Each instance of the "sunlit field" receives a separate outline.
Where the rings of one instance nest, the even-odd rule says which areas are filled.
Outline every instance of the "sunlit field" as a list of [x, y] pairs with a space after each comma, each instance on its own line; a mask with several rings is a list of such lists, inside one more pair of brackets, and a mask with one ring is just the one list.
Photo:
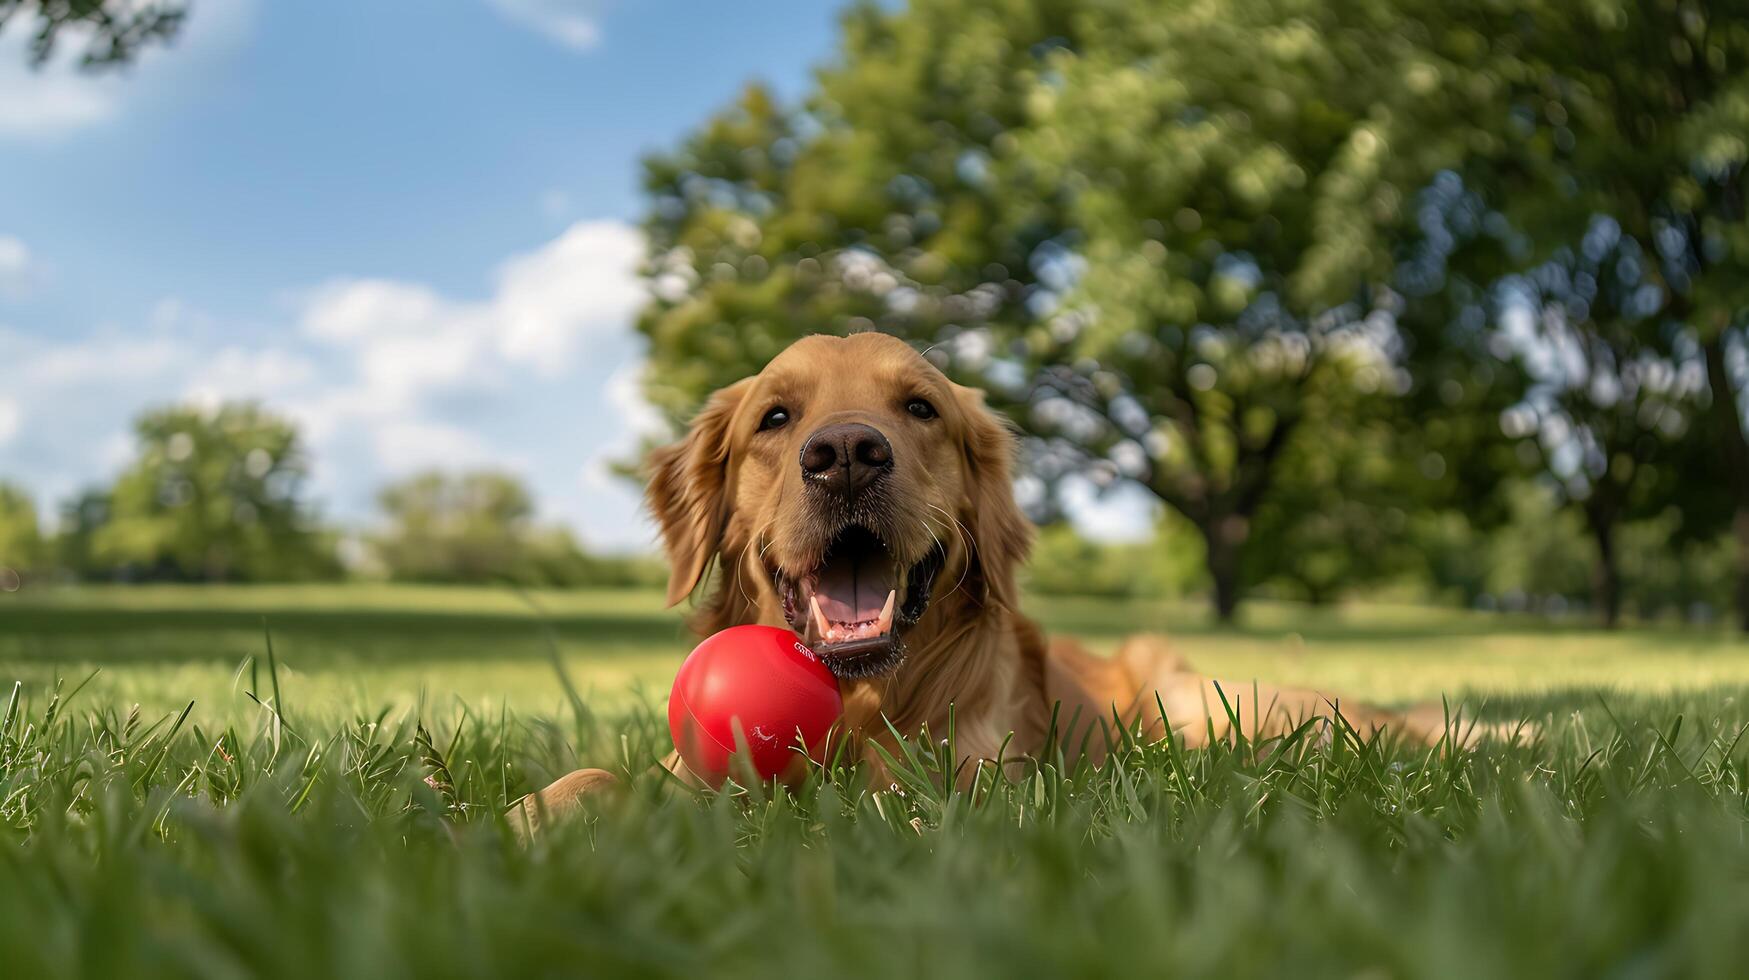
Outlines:
[[[70, 588], [7, 597], [0, 607], [0, 675], [39, 690], [58, 678], [88, 682], [83, 699], [165, 712], [195, 701], [195, 716], [229, 720], [259, 710], [245, 695], [252, 669], [263, 668], [270, 638], [287, 696], [305, 710], [325, 712], [463, 704], [477, 712], [555, 713], [568, 704], [553, 656], [594, 711], [615, 714], [639, 704], [660, 704], [678, 664], [692, 644], [679, 610], [665, 610], [657, 592], [551, 592], [399, 586]], [[1167, 633], [1198, 668], [1241, 685], [1253, 679], [1326, 688], [1350, 696], [1393, 702], [1456, 696], [1474, 699], [1579, 688], [1652, 693], [1749, 684], [1749, 644], [1730, 632], [1650, 625], [1603, 632], [1582, 619], [1565, 622], [1405, 605], [1358, 604], [1328, 609], [1255, 601], [1236, 630], [1214, 627], [1201, 604], [1035, 597], [1026, 606], [1050, 631], [1078, 636], [1094, 649], [1107, 652], [1129, 632]]]
[[[819, 774], [793, 794], [737, 791], [701, 798], [650, 770], [667, 737], [654, 706], [687, 644], [679, 619], [648, 593], [537, 594], [398, 588], [85, 589], [9, 598], [0, 613], [0, 676], [15, 682], [0, 708], [0, 928], [10, 976], [614, 975], [1010, 975], [1593, 976], [1610, 964], [1641, 963], [1644, 975], [1733, 975], [1742, 963], [1749, 818], [1749, 649], [1727, 634], [1651, 628], [1613, 632], [1439, 610], [1370, 605], [1324, 611], [1257, 603], [1240, 630], [1211, 629], [1197, 607], [1038, 599], [1032, 607], [1050, 625], [1106, 649], [1130, 629], [1168, 629], [1199, 664], [1230, 677], [1316, 683], [1387, 701], [1454, 693], [1490, 719], [1532, 721], [1518, 738], [1459, 754], [1302, 732], [1280, 741], [1187, 751], [1169, 743], [1124, 745], [1104, 770], [1066, 766], [1058, 754], [958, 791], [932, 745], [907, 743], [893, 765], [898, 789], [874, 794], [856, 771]], [[501, 816], [510, 800], [583, 762], [620, 772], [625, 788], [526, 846]], [[580, 694], [566, 694], [553, 654]]]

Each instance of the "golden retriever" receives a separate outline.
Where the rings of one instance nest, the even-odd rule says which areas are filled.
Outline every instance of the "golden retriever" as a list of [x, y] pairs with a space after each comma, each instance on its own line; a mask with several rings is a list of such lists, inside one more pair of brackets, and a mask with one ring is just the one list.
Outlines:
[[[1157, 738], [1167, 734], [1161, 706], [1176, 736], [1192, 746], [1231, 736], [1235, 716], [1246, 737], [1271, 737], [1333, 710], [1364, 735], [1388, 728], [1433, 743], [1446, 734], [1444, 712], [1437, 704], [1399, 713], [1341, 701], [1319, 692], [1242, 683], [1221, 685], [1190, 670], [1157, 636], [1133, 636], [1110, 658], [1094, 656], [1067, 639], [1050, 642], [1020, 611], [1016, 574], [1028, 552], [1032, 529], [1011, 494], [1015, 437], [977, 390], [955, 384], [903, 341], [878, 333], [803, 338], [772, 360], [762, 372], [713, 394], [682, 440], [655, 453], [647, 494], [672, 569], [666, 597], [671, 605], [691, 597], [715, 566], [719, 571], [690, 622], [701, 637], [738, 624], [784, 625], [800, 634], [841, 681], [847, 734], [882, 786], [886, 779], [866, 740], [889, 740], [891, 731], [946, 733], [951, 705], [955, 739], [964, 761], [1023, 756], [1043, 748], [1056, 707], [1064, 742], [1102, 762], [1109, 742], [1097, 729], [1119, 719]], [[527, 819], [569, 810], [578, 797], [613, 781], [602, 769], [572, 772], [523, 802]]]

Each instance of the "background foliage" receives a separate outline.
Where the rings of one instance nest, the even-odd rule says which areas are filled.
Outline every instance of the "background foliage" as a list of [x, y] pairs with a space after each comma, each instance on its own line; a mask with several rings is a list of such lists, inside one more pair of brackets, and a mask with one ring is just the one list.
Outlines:
[[1389, 577], [1400, 529], [1457, 508], [1480, 535], [1509, 515], [1505, 487], [1533, 478], [1584, 519], [1594, 569], [1583, 591], [1612, 623], [1623, 601], [1620, 526], [1660, 518], [1678, 547], [1749, 525], [1749, 486], [1740, 482], [1743, 298], [1735, 291], [1743, 149], [1731, 126], [1745, 87], [1743, 29], [1730, 4], [1436, 5], [1363, 0], [1097, 3], [918, 1], [897, 10], [861, 4], [846, 17], [842, 49], [807, 96], [787, 107], [755, 88], [647, 168], [653, 301], [640, 324], [653, 347], [648, 394], [679, 421], [711, 389], [751, 372], [798, 334], [883, 329], [917, 340], [950, 372], [993, 388], [1028, 432], [1031, 476], [1051, 488], [1069, 480], [1142, 485], [1199, 531], [1215, 606], [1229, 617], [1248, 588], [1277, 583], [1320, 597]]

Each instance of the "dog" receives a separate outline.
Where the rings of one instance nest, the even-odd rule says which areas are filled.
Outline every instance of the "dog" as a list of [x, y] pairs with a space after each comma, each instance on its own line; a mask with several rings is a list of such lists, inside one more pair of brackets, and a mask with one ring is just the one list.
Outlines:
[[[1110, 658], [1094, 655], [1069, 639], [1050, 640], [1021, 611], [1016, 575], [1027, 556], [1033, 531], [1011, 492], [1017, 437], [977, 390], [956, 384], [910, 346], [890, 335], [871, 333], [801, 338], [755, 375], [714, 393], [680, 441], [653, 453], [647, 496], [671, 569], [666, 601], [678, 605], [713, 579], [689, 624], [702, 637], [742, 623], [784, 626], [796, 632], [839, 680], [852, 756], [869, 764], [877, 788], [888, 784], [875, 742], [891, 748], [892, 732], [945, 734], [951, 720], [963, 776], [985, 761], [1028, 756], [1045, 749], [1055, 720], [1060, 745], [1102, 764], [1118, 723], [1156, 739], [1172, 735], [1191, 747], [1241, 735], [1255, 740], [1283, 735], [1312, 720], [1331, 726], [1337, 713], [1363, 737], [1387, 731], [1434, 745], [1450, 735], [1444, 708], [1436, 703], [1401, 712], [1350, 702], [1317, 691], [1214, 680], [1196, 673], [1156, 635], [1132, 636]], [[605, 770], [584, 768], [518, 803], [531, 828], [615, 781]], [[676, 755], [664, 765], [687, 778]]]

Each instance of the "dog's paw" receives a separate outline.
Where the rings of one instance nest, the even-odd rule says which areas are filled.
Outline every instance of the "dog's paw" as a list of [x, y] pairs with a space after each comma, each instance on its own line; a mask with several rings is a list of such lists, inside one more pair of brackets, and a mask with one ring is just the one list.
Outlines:
[[538, 792], [526, 795], [513, 804], [507, 814], [510, 824], [520, 837], [526, 841], [539, 831], [543, 824], [563, 820], [577, 812], [589, 798], [614, 790], [619, 784], [618, 777], [605, 769], [591, 768], [576, 770], [556, 780]]

